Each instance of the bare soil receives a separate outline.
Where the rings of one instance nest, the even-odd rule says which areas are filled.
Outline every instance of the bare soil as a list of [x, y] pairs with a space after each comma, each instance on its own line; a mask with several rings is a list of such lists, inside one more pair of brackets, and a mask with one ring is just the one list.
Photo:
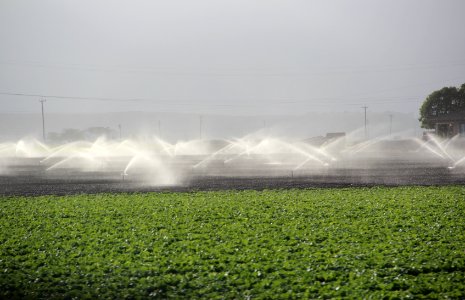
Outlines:
[[346, 187], [383, 186], [425, 185], [465, 185], [465, 173], [463, 169], [451, 169], [441, 166], [411, 166], [400, 164], [396, 166], [391, 165], [381, 168], [359, 169], [332, 169], [322, 173], [297, 173], [279, 174], [275, 176], [265, 175], [260, 176], [243, 174], [233, 176], [229, 175], [221, 176], [207, 176], [199, 174], [190, 177], [175, 185], [165, 186], [154, 185], [142, 180], [124, 179], [118, 174], [98, 173], [76, 174], [64, 174], [51, 176], [40, 172], [27, 172], [27, 168], [22, 172], [11, 175], [0, 176], [0, 194], [5, 196], [20, 195], [30, 196], [47, 195], [88, 194], [99, 193], [118, 193], [163, 192], [167, 191], [174, 192], [204, 191], [215, 190], [240, 190], [251, 189], [255, 190], [274, 189], [337, 188]]

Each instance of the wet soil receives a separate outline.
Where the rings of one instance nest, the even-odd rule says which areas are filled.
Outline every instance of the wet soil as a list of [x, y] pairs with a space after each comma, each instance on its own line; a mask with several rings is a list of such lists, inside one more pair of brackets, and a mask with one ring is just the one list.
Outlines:
[[123, 178], [118, 174], [98, 173], [76, 174], [65, 174], [50, 176], [35, 172], [26, 172], [0, 176], [0, 194], [5, 196], [22, 195], [28, 196], [49, 195], [90, 194], [99, 193], [131, 193], [154, 192], [182, 192], [220, 190], [245, 190], [325, 188], [385, 186], [432, 185], [465, 185], [465, 170], [450, 169], [443, 166], [385, 166], [384, 168], [358, 169], [333, 169], [317, 173], [304, 173], [282, 172], [273, 176], [265, 173], [258, 176], [245, 174], [235, 175], [214, 176], [198, 174], [193, 175], [174, 185], [155, 185], [143, 180]]

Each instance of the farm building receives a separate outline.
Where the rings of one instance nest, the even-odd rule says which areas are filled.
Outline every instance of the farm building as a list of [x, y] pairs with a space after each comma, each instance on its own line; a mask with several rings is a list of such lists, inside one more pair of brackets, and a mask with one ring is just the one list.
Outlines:
[[434, 124], [435, 132], [438, 135], [445, 138], [449, 138], [454, 136], [458, 134], [463, 137], [465, 137], [465, 112], [456, 112], [452, 113], [435, 116], [428, 117], [428, 122]]

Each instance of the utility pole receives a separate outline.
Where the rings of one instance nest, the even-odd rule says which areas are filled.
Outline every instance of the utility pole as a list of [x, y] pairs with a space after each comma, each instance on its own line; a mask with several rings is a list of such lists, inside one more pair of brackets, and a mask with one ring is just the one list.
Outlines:
[[158, 120], [158, 137], [161, 138], [161, 122], [162, 121]]
[[202, 138], [202, 126], [203, 118], [201, 114], [199, 117], [199, 136], [201, 140]]
[[44, 111], [44, 102], [46, 102], [46, 99], [42, 99], [38, 101], [41, 102], [42, 119], [43, 138], [44, 142], [46, 142], [45, 126]]
[[118, 124], [119, 132], [119, 137], [121, 141], [122, 138], [122, 129], [121, 124]]
[[364, 126], [365, 136], [365, 140], [369, 139], [368, 138], [367, 125], [367, 109], [368, 107], [366, 106], [361, 107], [364, 109]]
[[391, 114], [389, 114], [390, 120], [389, 134], [391, 137], [392, 133], [392, 123], [393, 115]]

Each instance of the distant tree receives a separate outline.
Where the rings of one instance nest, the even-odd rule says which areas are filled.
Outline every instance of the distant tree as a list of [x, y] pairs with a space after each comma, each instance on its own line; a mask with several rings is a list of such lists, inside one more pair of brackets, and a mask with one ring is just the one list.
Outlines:
[[84, 136], [81, 130], [76, 129], [72, 128], [68, 128], [63, 130], [60, 137], [62, 141], [70, 142], [75, 141], [81, 140], [85, 137]]
[[420, 109], [420, 116], [419, 120], [421, 123], [422, 128], [428, 128], [426, 129], [434, 128], [434, 124], [431, 119], [439, 116], [446, 115], [453, 113], [459, 113], [461, 112], [465, 113], [465, 84], [462, 84], [460, 88], [452, 87], [445, 87], [439, 90], [435, 91], [428, 96], [423, 103]]
[[108, 139], [112, 139], [118, 134], [115, 130], [108, 127], [91, 127], [84, 130], [75, 129], [73, 128], [67, 128], [59, 133], [53, 132], [48, 133], [48, 141], [55, 143], [70, 142], [82, 140], [93, 141], [100, 137], [104, 137]]
[[55, 132], [49, 132], [47, 135], [47, 140], [50, 142], [59, 142], [61, 137], [59, 133]]
[[86, 139], [93, 140], [97, 138], [102, 137], [108, 138], [110, 139], [115, 137], [117, 133], [116, 132], [116, 131], [108, 127], [91, 127], [83, 131], [84, 136], [85, 134]]

